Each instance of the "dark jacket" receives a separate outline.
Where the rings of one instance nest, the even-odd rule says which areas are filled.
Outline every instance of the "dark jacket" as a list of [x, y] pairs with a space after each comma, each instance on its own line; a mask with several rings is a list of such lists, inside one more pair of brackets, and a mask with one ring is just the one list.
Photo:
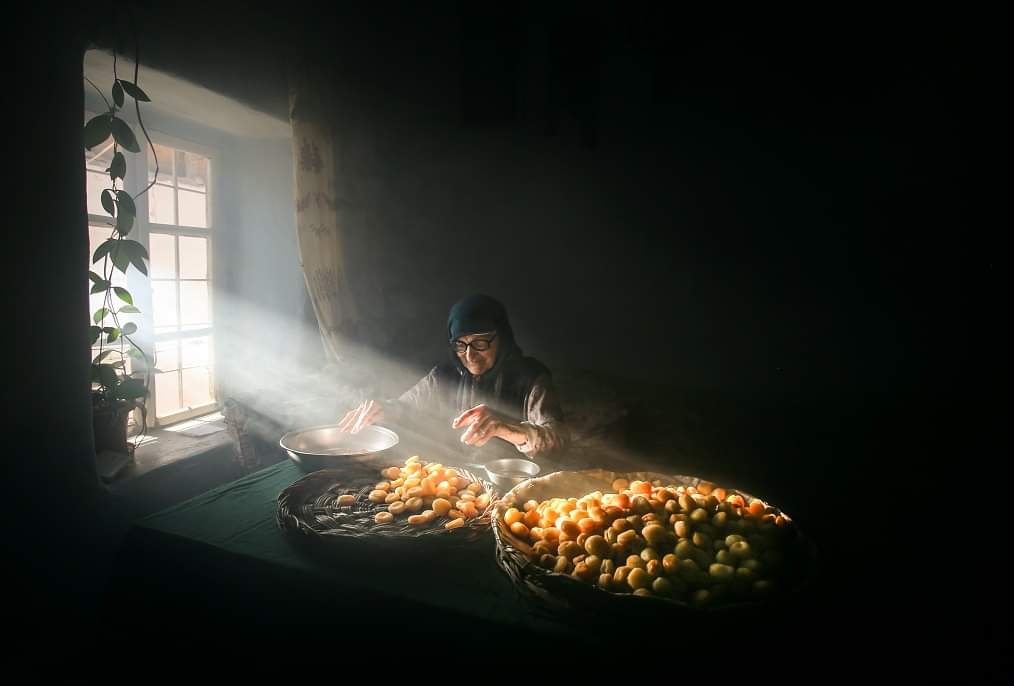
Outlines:
[[[483, 462], [499, 457], [540, 456], [559, 453], [566, 448], [569, 436], [549, 370], [534, 358], [524, 356], [516, 345], [511, 345], [506, 352], [501, 351], [494, 367], [479, 377], [472, 376], [453, 353], [450, 360], [436, 366], [414, 386], [387, 406], [393, 420], [405, 422], [411, 420], [415, 430], [434, 434], [444, 440], [457, 443], [456, 449], [470, 453], [469, 460]], [[516, 447], [496, 438], [480, 449], [471, 449], [456, 440], [463, 429], [450, 429], [451, 421], [462, 412], [483, 403], [520, 424], [528, 437], [527, 444]]]

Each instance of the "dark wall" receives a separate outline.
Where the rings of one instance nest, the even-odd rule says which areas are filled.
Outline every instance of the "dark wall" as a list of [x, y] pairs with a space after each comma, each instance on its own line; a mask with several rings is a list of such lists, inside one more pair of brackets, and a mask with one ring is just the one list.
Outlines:
[[[15, 145], [21, 152], [18, 219], [12, 227], [13, 248], [6, 252], [9, 272], [13, 274], [10, 309], [15, 317], [17, 359], [34, 359], [32, 364], [7, 363], [16, 381], [7, 388], [3, 477], [5, 511], [3, 538], [14, 590], [10, 603], [16, 615], [38, 620], [58, 606], [70, 624], [80, 619], [98, 595], [110, 550], [109, 529], [116, 527], [110, 505], [96, 477], [91, 422], [87, 288], [88, 241], [85, 207], [85, 182], [80, 128], [84, 108], [82, 59], [86, 40], [78, 31], [84, 23], [72, 9], [60, 18], [29, 16], [20, 27], [17, 55], [35, 57], [23, 66], [32, 79], [45, 82], [30, 107], [18, 110]], [[47, 36], [46, 50], [38, 50], [37, 36]]]
[[956, 291], [939, 279], [940, 260], [961, 238], [941, 229], [956, 216], [953, 187], [963, 174], [952, 101], [958, 73], [940, 35], [827, 27], [810, 35], [676, 29], [662, 16], [645, 18], [601, 12], [578, 18], [539, 14], [421, 13], [397, 21], [323, 24], [338, 93], [335, 122], [339, 137], [341, 222], [348, 234], [350, 271], [376, 344], [421, 366], [440, 354], [445, 310], [456, 298], [475, 289], [497, 294], [509, 307], [524, 345], [552, 366], [577, 365], [690, 387], [766, 391], [885, 388], [919, 381], [922, 319], [938, 309], [956, 310]]

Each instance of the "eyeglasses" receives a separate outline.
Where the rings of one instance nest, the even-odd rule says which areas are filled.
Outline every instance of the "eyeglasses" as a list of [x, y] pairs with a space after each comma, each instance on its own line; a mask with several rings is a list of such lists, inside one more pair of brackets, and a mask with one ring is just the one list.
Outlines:
[[450, 345], [453, 351], [459, 354], [465, 354], [469, 347], [478, 352], [482, 352], [486, 351], [491, 347], [491, 343], [496, 339], [496, 332], [489, 339], [478, 339], [474, 340], [470, 343], [466, 343], [460, 340], [452, 341]]

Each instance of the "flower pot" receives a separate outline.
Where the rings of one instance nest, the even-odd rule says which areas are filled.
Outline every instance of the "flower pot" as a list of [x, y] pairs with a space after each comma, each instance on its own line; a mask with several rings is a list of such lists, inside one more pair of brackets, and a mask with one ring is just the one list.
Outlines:
[[113, 403], [93, 406], [93, 425], [96, 455], [106, 451], [131, 455], [134, 447], [127, 442], [127, 423], [129, 414], [134, 408], [134, 404], [123, 400], [118, 400]]

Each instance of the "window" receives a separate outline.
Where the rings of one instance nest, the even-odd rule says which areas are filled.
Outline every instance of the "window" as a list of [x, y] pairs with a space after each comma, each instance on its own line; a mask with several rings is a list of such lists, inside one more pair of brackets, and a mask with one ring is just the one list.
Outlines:
[[[154, 157], [149, 148], [147, 182], [155, 181], [148, 194], [148, 247], [150, 258], [151, 308], [155, 347], [155, 366], [159, 370], [154, 377], [155, 420], [163, 425], [214, 409], [212, 286], [211, 272], [212, 228], [210, 205], [212, 159], [207, 155], [178, 146], [155, 143]], [[159, 160], [157, 178], [155, 161]]]
[[[200, 147], [151, 132], [158, 164], [158, 175], [151, 147], [142, 154], [127, 155], [128, 169], [125, 190], [135, 195], [154, 180], [149, 191], [137, 199], [138, 214], [135, 229], [129, 237], [144, 244], [150, 257], [148, 277], [131, 268], [126, 275], [114, 269], [113, 285], [126, 287], [133, 295], [141, 314], [129, 315], [139, 328], [137, 340], [149, 355], [154, 352], [155, 372], [148, 407], [149, 423], [154, 426], [166, 425], [212, 411], [216, 406], [214, 386], [212, 292], [212, 217], [211, 206], [213, 155]], [[86, 152], [87, 189], [91, 253], [112, 234], [109, 219], [101, 204], [101, 191], [111, 185], [106, 170], [113, 155], [111, 139], [108, 146]], [[102, 294], [91, 295], [91, 313], [103, 305]], [[101, 263], [90, 268], [101, 273]], [[128, 371], [131, 361], [125, 357]]]

